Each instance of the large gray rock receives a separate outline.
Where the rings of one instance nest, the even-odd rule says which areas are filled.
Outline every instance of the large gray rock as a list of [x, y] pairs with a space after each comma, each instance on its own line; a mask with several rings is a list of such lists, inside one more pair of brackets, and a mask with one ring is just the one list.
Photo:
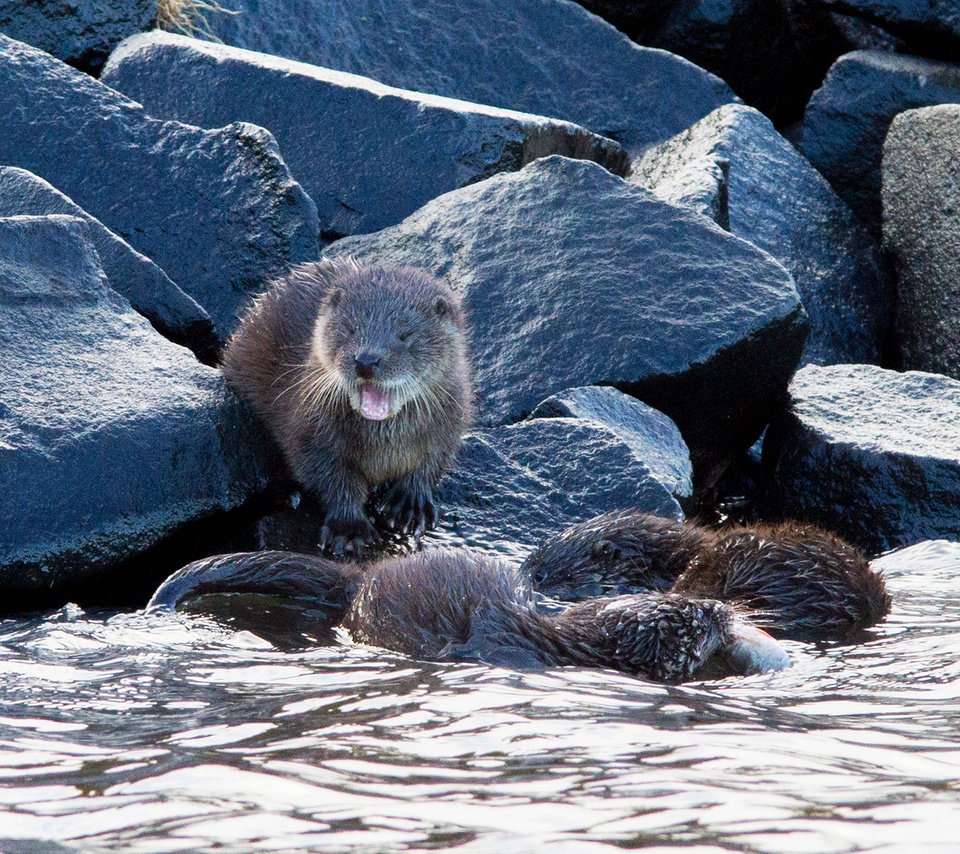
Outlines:
[[799, 371], [790, 386], [788, 407], [770, 425], [764, 444], [764, 463], [769, 479], [769, 510], [773, 514], [810, 520], [837, 531], [873, 554], [933, 537], [960, 537], [960, 382], [938, 375], [919, 372], [899, 373], [867, 365], [840, 365], [828, 367], [809, 366]]
[[889, 282], [883, 272], [874, 241], [826, 181], [774, 128], [768, 119], [752, 108], [729, 104], [717, 110], [680, 135], [652, 149], [634, 163], [632, 180], [674, 203], [691, 205], [708, 215], [715, 216], [718, 203], [722, 208], [720, 220], [733, 232], [771, 254], [792, 273], [812, 326], [803, 355], [803, 363], [879, 362], [891, 321], [892, 303]]
[[141, 106], [101, 83], [38, 50], [0, 35], [0, 115], [4, 116], [0, 144], [0, 163], [22, 167], [44, 178], [139, 251], [153, 260], [209, 313], [221, 337], [233, 329], [238, 308], [248, 293], [259, 289], [290, 262], [308, 260], [318, 254], [318, 222], [315, 206], [291, 177], [268, 131], [243, 123], [211, 131], [148, 117]]
[[817, 0], [818, 4], [824, 8], [855, 16], [879, 26], [899, 38], [914, 46], [917, 51], [932, 50], [941, 54], [960, 49], [960, 5], [954, 0]]
[[437, 195], [482, 180], [497, 172], [516, 170], [537, 157], [555, 153], [594, 160], [622, 175], [629, 169], [626, 152], [616, 143], [566, 122], [390, 88], [369, 79], [240, 49], [159, 32], [132, 37], [115, 50], [100, 79], [143, 104], [150, 114], [212, 128], [241, 119], [268, 127], [277, 139], [288, 166], [318, 207], [323, 233], [334, 236], [374, 231], [395, 224]]
[[206, 21], [212, 33], [226, 43], [373, 78], [388, 85], [568, 120], [619, 141], [633, 152], [670, 137], [721, 104], [735, 100], [732, 92], [721, 80], [685, 60], [662, 51], [637, 46], [606, 23], [569, 0], [473, 0], [467, 8], [458, 0], [236, 0], [229, 5], [242, 13], [237, 15], [209, 14]]
[[444, 277], [462, 293], [474, 332], [472, 343], [480, 418], [486, 424], [519, 420], [548, 395], [584, 384], [614, 385], [665, 412], [677, 422], [696, 460], [715, 462], [734, 450], [748, 447], [764, 426], [800, 357], [808, 322], [791, 276], [769, 256], [693, 212], [667, 203], [591, 163], [549, 156], [515, 173], [503, 174], [436, 199], [399, 225], [371, 235], [347, 238], [327, 248], [331, 255], [352, 254], [361, 261], [424, 267]]
[[84, 220], [59, 216], [0, 219], [0, 358], [5, 368], [0, 390], [0, 584], [6, 592], [44, 592], [104, 571], [161, 540], [187, 522], [237, 507], [264, 485], [260, 465], [253, 451], [255, 433], [217, 371], [199, 364], [187, 350], [167, 342], [108, 285]]
[[883, 182], [884, 241], [896, 264], [898, 283], [896, 339], [901, 367], [943, 373], [960, 380], [960, 292], [957, 287], [957, 272], [960, 267], [960, 176], [956, 167], [960, 153], [960, 105], [945, 105], [908, 111], [895, 117], [884, 145]]
[[881, 218], [881, 163], [883, 143], [890, 124], [896, 115], [908, 109], [939, 104], [960, 102], [960, 66], [882, 52], [857, 51], [841, 57], [831, 68], [821, 88], [814, 93], [807, 107], [801, 128], [799, 144], [803, 152], [872, 231], [879, 233]]
[[89, 235], [95, 246], [110, 285], [128, 299], [133, 307], [150, 321], [156, 329], [176, 343], [189, 347], [204, 361], [212, 361], [215, 357], [217, 341], [210, 318], [200, 306], [174, 283], [149, 259], [142, 255], [46, 181], [22, 169], [0, 166], [0, 216], [62, 214], [84, 219], [89, 227]]
[[14, 0], [0, 4], [0, 32], [39, 48], [76, 67], [93, 72], [102, 65], [113, 46], [129, 35], [148, 29], [157, 15], [157, 0]]

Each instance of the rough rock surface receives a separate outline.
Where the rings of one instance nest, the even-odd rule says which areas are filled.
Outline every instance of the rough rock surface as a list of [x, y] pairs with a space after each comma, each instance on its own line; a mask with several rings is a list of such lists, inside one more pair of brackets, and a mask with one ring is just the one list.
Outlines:
[[724, 82], [680, 57], [636, 45], [608, 24], [569, 0], [474, 0], [467, 15], [460, 0], [299, 0], [235, 0], [229, 5], [241, 15], [207, 15], [210, 31], [226, 43], [373, 78], [388, 85], [567, 120], [617, 140], [633, 152], [670, 137], [735, 96]]
[[764, 444], [764, 463], [769, 479], [769, 510], [775, 514], [812, 520], [843, 535], [873, 554], [931, 538], [960, 536], [960, 382], [940, 375], [918, 372], [899, 373], [867, 365], [840, 365], [828, 367], [809, 366], [799, 371], [790, 386], [788, 408], [770, 425]]
[[880, 27], [908, 43], [918, 50], [932, 50], [940, 55], [960, 48], [960, 8], [955, 0], [817, 0], [822, 7], [855, 16]]
[[5, 118], [0, 139], [0, 163], [22, 167], [45, 179], [162, 268], [208, 312], [221, 336], [235, 326], [236, 312], [248, 292], [259, 289], [289, 262], [307, 260], [318, 254], [318, 223], [315, 205], [291, 177], [268, 131], [243, 123], [211, 131], [150, 118], [139, 105], [110, 88], [38, 50], [0, 35], [0, 114]]
[[240, 49], [155, 31], [131, 38], [115, 50], [100, 79], [139, 102], [154, 116], [179, 120], [206, 127], [218, 127], [233, 121], [249, 121], [269, 128], [275, 136], [288, 166], [318, 207], [322, 231], [333, 236], [370, 232], [395, 224], [440, 194], [482, 180], [498, 172], [515, 170], [538, 157], [553, 153], [594, 160], [622, 176], [628, 169], [627, 153], [616, 143], [566, 122], [390, 88], [370, 79]]
[[956, 168], [960, 155], [960, 105], [947, 105], [908, 111], [897, 116], [890, 128], [884, 147], [883, 180], [884, 243], [894, 257], [898, 272], [897, 341], [902, 367], [944, 373], [960, 380], [960, 292], [957, 287], [957, 272], [960, 267], [960, 174]]
[[652, 149], [635, 162], [631, 179], [675, 204], [688, 203], [709, 215], [721, 209], [720, 223], [773, 256], [791, 272], [810, 317], [811, 329], [804, 351], [803, 363], [879, 362], [891, 321], [893, 299], [873, 240], [827, 182], [773, 127], [769, 120], [751, 107], [729, 104], [717, 110], [680, 135]]
[[814, 93], [807, 107], [801, 128], [800, 146], [803, 152], [871, 230], [879, 233], [881, 218], [881, 163], [883, 143], [891, 122], [898, 113], [917, 107], [960, 102], [960, 66], [882, 52], [857, 51], [841, 57], [831, 68], [821, 88]]
[[95, 246], [110, 285], [128, 299], [133, 307], [150, 321], [156, 329], [173, 341], [188, 347], [207, 362], [213, 360], [217, 342], [209, 316], [191, 297], [186, 294], [152, 261], [138, 252], [46, 181], [22, 169], [0, 166], [0, 216], [62, 214], [84, 219], [89, 227], [89, 236]]
[[250, 427], [233, 396], [227, 396], [219, 373], [198, 363], [188, 351], [167, 341], [108, 286], [84, 220], [57, 215], [46, 217], [17, 217], [0, 220], [0, 359], [4, 366], [0, 394], [0, 581], [6, 593], [46, 591], [103, 571], [161, 540], [185, 522], [238, 506], [263, 484]]
[[647, 466], [651, 477], [666, 486], [674, 497], [682, 504], [693, 498], [692, 466], [688, 449], [676, 424], [666, 415], [636, 399], [611, 387], [587, 386], [568, 390], [552, 396], [539, 404], [529, 418], [575, 418], [600, 424], [609, 428], [631, 448], [638, 460]]
[[41, 49], [70, 64], [87, 71], [93, 72], [100, 68], [113, 46], [129, 35], [149, 29], [157, 14], [157, 0], [40, 0], [27, 0], [27, 2], [6, 2], [0, 5], [0, 32]]
[[523, 169], [441, 196], [392, 229], [337, 242], [326, 251], [333, 255], [352, 254], [361, 261], [424, 267], [440, 275], [462, 292], [474, 332], [472, 346], [480, 419], [487, 424], [519, 420], [548, 395], [583, 384], [614, 385], [668, 414], [679, 426], [695, 458], [716, 460], [736, 449], [745, 449], [755, 440], [783, 392], [801, 354], [808, 323], [791, 276], [769, 256], [689, 210], [668, 204], [592, 163], [549, 156]]

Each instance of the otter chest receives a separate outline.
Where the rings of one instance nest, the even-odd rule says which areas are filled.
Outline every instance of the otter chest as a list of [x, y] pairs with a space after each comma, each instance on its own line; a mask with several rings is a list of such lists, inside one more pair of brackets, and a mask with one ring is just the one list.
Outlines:
[[357, 465], [371, 484], [378, 484], [398, 479], [416, 468], [429, 453], [429, 432], [424, 429], [417, 429], [407, 420], [392, 419], [384, 422], [363, 422], [355, 434]]

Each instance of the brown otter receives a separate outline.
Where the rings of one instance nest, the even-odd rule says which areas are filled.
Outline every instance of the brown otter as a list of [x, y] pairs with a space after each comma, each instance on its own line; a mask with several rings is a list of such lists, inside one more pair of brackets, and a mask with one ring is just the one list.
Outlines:
[[734, 673], [749, 674], [781, 669], [790, 663], [786, 653], [770, 636], [750, 624], [735, 607], [715, 601], [670, 595], [637, 595], [584, 601], [554, 616], [537, 612], [529, 583], [524, 573], [501, 562], [470, 551], [434, 550], [381, 562], [361, 569], [309, 556], [285, 552], [239, 553], [198, 561], [178, 571], [159, 588], [147, 608], [168, 609], [204, 593], [255, 592], [304, 596], [343, 613], [341, 626], [355, 640], [419, 658], [437, 660], [476, 660], [507, 667], [577, 666], [609, 667], [631, 675], [667, 682], [680, 682], [705, 674]]
[[227, 380], [253, 407], [279, 445], [296, 480], [323, 502], [325, 515], [319, 543], [337, 553], [362, 550], [379, 539], [365, 509], [373, 487], [390, 484], [382, 501], [383, 518], [396, 530], [418, 535], [437, 521], [432, 489], [451, 463], [471, 414], [472, 398], [462, 307], [456, 293], [428, 273], [411, 269], [361, 268], [352, 261], [323, 260], [296, 267], [256, 299], [225, 349], [222, 368]]
[[631, 510], [606, 514], [572, 527], [549, 540], [529, 556], [524, 566], [540, 592], [569, 602], [587, 595], [632, 594], [652, 590], [735, 602], [754, 610], [761, 623], [777, 636], [805, 638], [834, 636], [876, 624], [889, 612], [890, 599], [881, 576], [872, 571], [864, 554], [838, 537], [815, 526], [789, 523], [713, 531], [689, 522], [680, 523]]

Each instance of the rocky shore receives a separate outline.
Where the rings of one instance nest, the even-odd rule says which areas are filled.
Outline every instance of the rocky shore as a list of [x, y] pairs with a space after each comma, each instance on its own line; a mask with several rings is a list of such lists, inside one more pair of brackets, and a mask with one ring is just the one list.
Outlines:
[[[960, 20], [925, 2], [735, 0], [718, 19], [705, 4], [414, 0], [230, 0], [228, 14], [149, 0], [47, 1], [0, 11], [0, 361], [0, 578], [6, 611], [83, 597], [84, 586], [130, 598], [184, 562], [230, 547], [311, 546], [314, 523], [254, 420], [223, 383], [216, 357], [246, 301], [289, 265], [327, 255], [431, 269], [462, 293], [471, 321], [479, 421], [440, 491], [440, 538], [516, 556], [570, 524], [628, 505], [677, 518], [694, 513], [816, 520], [873, 553], [960, 533], [960, 298], [953, 279], [960, 256], [960, 63]], [[154, 29], [158, 20], [194, 35]]]

